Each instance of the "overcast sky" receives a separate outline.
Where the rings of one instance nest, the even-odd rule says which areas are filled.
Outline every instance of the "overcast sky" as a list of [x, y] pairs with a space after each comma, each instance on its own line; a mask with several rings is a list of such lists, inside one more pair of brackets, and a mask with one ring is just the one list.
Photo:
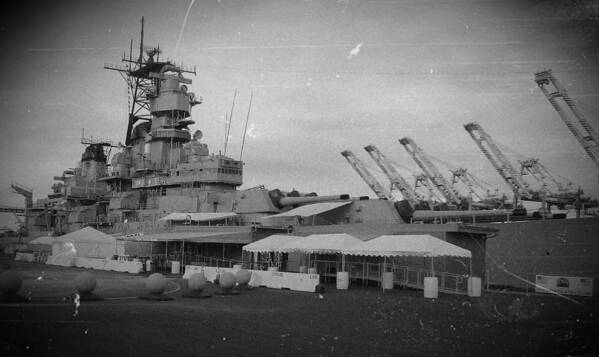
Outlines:
[[0, 204], [22, 205], [22, 198], [10, 191], [11, 180], [33, 188], [36, 198], [49, 194], [54, 175], [76, 165], [82, 154], [81, 129], [88, 135], [124, 142], [127, 120], [127, 89], [119, 73], [103, 69], [104, 63], [118, 63], [131, 38], [138, 44], [141, 16], [146, 18], [146, 45], [160, 45], [164, 56], [198, 69], [190, 89], [204, 98], [204, 104], [194, 107], [192, 130], [200, 129], [213, 152], [223, 149], [226, 112], [230, 110], [234, 91], [238, 90], [227, 153], [238, 159], [251, 90], [254, 96], [243, 158], [245, 165], [243, 189], [262, 184], [271, 189], [314, 191], [322, 195], [344, 193], [375, 196], [339, 153], [349, 148], [371, 168], [384, 184], [388, 185], [362, 147], [372, 143], [396, 163], [409, 182], [418, 168], [397, 140], [408, 135], [437, 162], [439, 168], [450, 179], [449, 167], [462, 167], [504, 192], [510, 191], [462, 127], [475, 120], [497, 141], [515, 166], [518, 159], [535, 157], [556, 174], [565, 177], [591, 195], [599, 196], [598, 171], [533, 81], [535, 71], [551, 68], [595, 128], [599, 130], [599, 99], [598, 1], [495, 1], [491, 0], [305, 1], [294, 0], [130, 1], [51, 1], [3, 12], [1, 28], [0, 140], [1, 144]]

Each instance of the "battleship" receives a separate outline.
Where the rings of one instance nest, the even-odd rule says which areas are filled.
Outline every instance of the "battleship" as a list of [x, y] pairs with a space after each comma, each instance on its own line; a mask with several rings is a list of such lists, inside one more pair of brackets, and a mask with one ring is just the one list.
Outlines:
[[[555, 195], [544, 186], [535, 192], [522, 179], [523, 175], [509, 165], [480, 125], [472, 122], [464, 126], [515, 194], [511, 203], [504, 198], [478, 196], [472, 189], [469, 195], [460, 195], [454, 187], [455, 180], [468, 180], [465, 170], [455, 170], [453, 184], [444, 178], [410, 137], [400, 141], [424, 173], [416, 179], [428, 193], [437, 193], [439, 200], [427, 199], [396, 172], [388, 159], [372, 144], [364, 148], [390, 180], [391, 186], [402, 198], [392, 195], [387, 185], [380, 184], [352, 152], [347, 150], [341, 153], [376, 195], [376, 199], [346, 195], [325, 195], [259, 186], [247, 189], [239, 189], [243, 182], [244, 162], [221, 153], [213, 153], [202, 140], [202, 131], [191, 132], [192, 110], [204, 100], [190, 91], [191, 80], [185, 76], [196, 74], [196, 68], [186, 68], [163, 58], [160, 47], [144, 46], [143, 21], [138, 56], [133, 55], [133, 45], [119, 65], [106, 64], [103, 68], [121, 74], [127, 85], [130, 98], [124, 144], [82, 136], [81, 141], [85, 146], [79, 165], [54, 177], [53, 193], [34, 201], [32, 192], [24, 186], [14, 183], [11, 188], [25, 197], [24, 227], [29, 238], [47, 235], [62, 235], [88, 226], [126, 240], [169, 241], [184, 240], [192, 244], [188, 258], [179, 258], [191, 263], [199, 256], [213, 256], [233, 261], [241, 259], [241, 246], [276, 233], [310, 234], [319, 233], [347, 233], [364, 240], [384, 234], [405, 234], [428, 233], [473, 251], [473, 266], [488, 286], [524, 288], [539, 274], [598, 278], [596, 233], [599, 229], [599, 217], [585, 217], [580, 205], [580, 194], [562, 191]], [[531, 176], [544, 178], [542, 168], [535, 160], [527, 162]], [[528, 213], [521, 203], [535, 199], [542, 203], [539, 210]], [[567, 206], [577, 208], [578, 216], [567, 220], [563, 210]], [[550, 71], [537, 81], [540, 87], [553, 78]], [[584, 139], [585, 150], [592, 156], [595, 149]]]

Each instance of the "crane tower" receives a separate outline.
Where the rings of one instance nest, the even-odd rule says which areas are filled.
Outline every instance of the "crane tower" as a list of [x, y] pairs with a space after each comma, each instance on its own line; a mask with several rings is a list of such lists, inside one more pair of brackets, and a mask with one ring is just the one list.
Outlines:
[[396, 189], [400, 191], [404, 199], [405, 199], [413, 205], [417, 205], [422, 198], [414, 191], [408, 183], [397, 171], [386, 157], [385, 155], [380, 152], [376, 146], [372, 145], [369, 145], [364, 148], [381, 169], [389, 179], [391, 183]]
[[511, 164], [499, 149], [492, 139], [482, 128], [478, 123], [471, 122], [463, 126], [464, 127], [481, 150], [501, 176], [508, 184], [514, 192], [516, 202], [519, 197], [526, 197], [530, 196], [529, 185], [524, 181], [522, 177]]
[[441, 193], [448, 203], [461, 204], [461, 200], [458, 193], [453, 189], [449, 182], [445, 179], [423, 151], [411, 138], [405, 137], [398, 141], [403, 145], [407, 152], [411, 155], [413, 159], [423, 171], [428, 178]]
[[349, 163], [375, 193], [379, 198], [384, 199], [391, 199], [391, 195], [374, 177], [360, 160], [349, 150], [346, 150], [341, 153], [346, 159]]
[[[589, 123], [577, 108], [565, 89], [552, 74], [551, 70], [546, 70], [535, 73], [535, 81], [539, 87], [575, 137], [590, 157], [597, 167], [599, 167], [599, 138]], [[566, 105], [565, 108], [557, 99], [562, 98]], [[547, 88], [552, 85], [553, 89]]]

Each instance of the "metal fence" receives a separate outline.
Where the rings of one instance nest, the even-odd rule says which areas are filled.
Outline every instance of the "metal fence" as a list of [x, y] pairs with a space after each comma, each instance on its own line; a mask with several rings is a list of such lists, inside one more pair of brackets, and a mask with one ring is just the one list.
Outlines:
[[[374, 282], [381, 287], [385, 269], [384, 264], [367, 262], [346, 262], [345, 269], [349, 274], [349, 279], [355, 284], [366, 286]], [[424, 290], [424, 278], [434, 275], [429, 269], [387, 264], [387, 271], [393, 271], [394, 285]], [[235, 265], [242, 265], [244, 269], [265, 270], [273, 263], [265, 260], [253, 262], [231, 259], [226, 259], [196, 255], [190, 255], [186, 254], [185, 261], [192, 265], [224, 267], [231, 268]], [[438, 278], [440, 292], [467, 295], [467, 282], [468, 276], [439, 271], [435, 271], [434, 276]], [[323, 283], [332, 283], [336, 281], [337, 272], [342, 270], [341, 261], [325, 260], [312, 260], [311, 265], [321, 277]]]
[[[372, 282], [376, 282], [380, 286], [383, 280], [384, 264], [380, 263], [358, 262], [350, 262], [346, 264], [345, 269], [349, 274], [349, 279], [355, 284], [367, 285]], [[424, 289], [424, 278], [433, 276], [432, 272], [428, 269], [396, 265], [391, 264], [387, 264], [387, 270], [393, 272], [394, 281], [394, 285], [418, 289]], [[435, 271], [434, 276], [438, 278], [440, 292], [459, 294], [467, 294], [467, 282], [468, 276], [446, 272], [439, 271]], [[335, 281], [337, 272], [341, 270], [341, 263], [337, 261], [321, 260], [314, 260], [311, 265], [315, 267], [325, 283]]]

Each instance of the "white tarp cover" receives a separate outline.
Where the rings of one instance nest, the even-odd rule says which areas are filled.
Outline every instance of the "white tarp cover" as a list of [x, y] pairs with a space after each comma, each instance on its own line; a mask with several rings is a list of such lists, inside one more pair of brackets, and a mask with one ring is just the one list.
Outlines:
[[430, 235], [384, 235], [346, 249], [342, 253], [348, 255], [381, 256], [385, 257], [398, 256], [418, 256], [431, 257], [442, 256], [471, 257], [471, 252], [467, 250], [441, 240]]
[[69, 267], [75, 266], [77, 259], [77, 252], [75, 246], [72, 242], [55, 242], [52, 246], [52, 255], [47, 258], [46, 264], [51, 265], [55, 265]]
[[292, 217], [296, 216], [307, 217], [326, 212], [339, 207], [350, 204], [352, 201], [344, 201], [342, 202], [324, 202], [305, 205], [296, 208], [282, 213], [265, 217], [263, 218], [280, 217]]
[[44, 235], [46, 236], [41, 236], [32, 240], [27, 243], [33, 245], [39, 244], [52, 245], [54, 241], [54, 237], [52, 236]]
[[72, 243], [78, 257], [101, 258], [108, 258], [116, 255], [123, 254], [124, 249], [123, 245], [112, 236], [99, 231], [90, 227], [86, 227], [81, 229], [58, 237], [54, 237], [53, 248], [53, 256], [55, 251], [64, 252], [64, 243]]
[[362, 241], [346, 233], [338, 233], [334, 234], [315, 234], [295, 240], [290, 242], [282, 248], [282, 251], [289, 253], [290, 252], [299, 252], [313, 254], [331, 254], [340, 253], [344, 250], [362, 243]]
[[247, 231], [240, 232], [178, 232], [166, 233], [146, 234], [133, 237], [123, 237], [124, 240], [138, 241], [159, 242], [181, 241], [197, 243], [220, 243], [243, 244], [251, 242], [251, 232]]
[[215, 220], [219, 220], [237, 216], [237, 214], [233, 212], [209, 212], [189, 213], [173, 212], [164, 217], [163, 217], [158, 220], [187, 221], [202, 222]]
[[289, 243], [295, 240], [297, 240], [304, 238], [300, 236], [277, 234], [272, 235], [244, 246], [241, 248], [245, 251], [257, 253], [270, 252], [284, 252], [282, 249]]

